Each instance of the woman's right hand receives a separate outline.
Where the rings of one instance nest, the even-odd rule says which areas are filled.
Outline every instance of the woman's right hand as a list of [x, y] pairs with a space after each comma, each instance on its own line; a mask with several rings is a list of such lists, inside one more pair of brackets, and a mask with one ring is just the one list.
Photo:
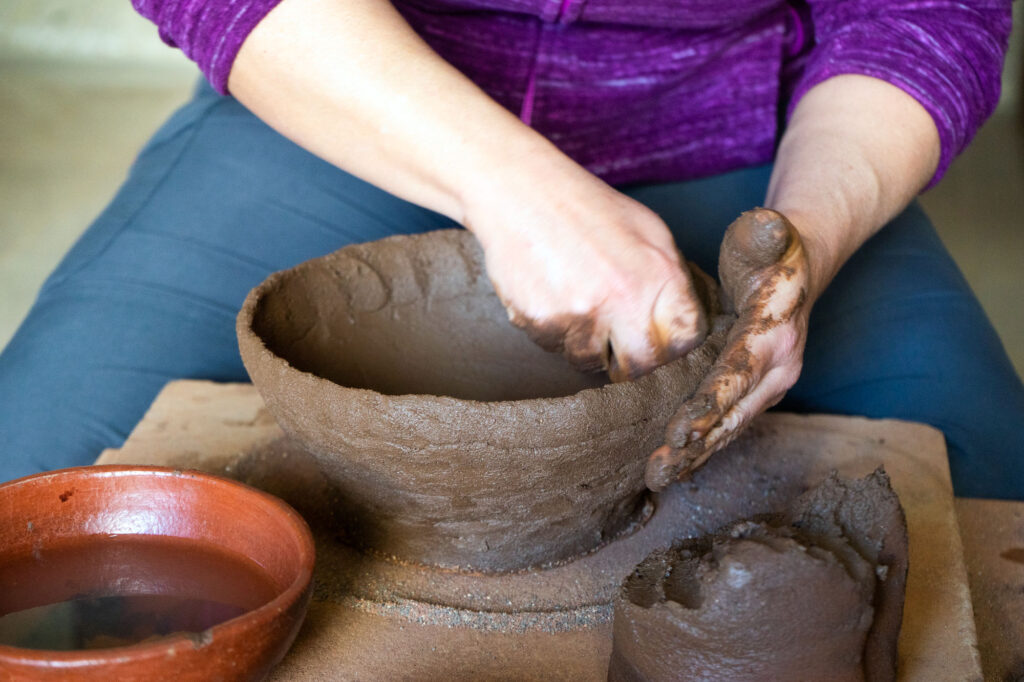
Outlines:
[[229, 78], [231, 92], [269, 125], [320, 157], [393, 194], [446, 215], [470, 228], [484, 245], [489, 273], [513, 320], [544, 347], [562, 351], [576, 365], [593, 370], [608, 368], [614, 380], [636, 377], [686, 352], [701, 340], [706, 326], [690, 280], [666, 226], [654, 213], [601, 182], [520, 121], [432, 51], [386, 0], [289, 0], [276, 6], [255, 28], [240, 48]]
[[554, 150], [543, 163], [507, 164], [487, 180], [485, 188], [466, 196], [465, 225], [477, 235], [484, 249], [488, 273], [512, 321], [546, 350], [561, 352], [578, 368], [588, 371], [607, 370], [615, 382], [638, 377], [685, 354], [704, 339], [708, 323], [692, 281], [666, 225], [653, 211], [615, 190]]

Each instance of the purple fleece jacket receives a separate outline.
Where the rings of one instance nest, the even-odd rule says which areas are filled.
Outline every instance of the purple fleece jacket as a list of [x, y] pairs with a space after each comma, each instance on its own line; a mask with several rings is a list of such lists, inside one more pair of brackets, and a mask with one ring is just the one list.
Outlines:
[[[865, 74], [890, 82], [917, 99], [934, 118], [941, 140], [941, 158], [933, 183], [938, 180], [995, 107], [1011, 21], [1011, 0], [812, 0], [788, 3], [774, 0], [395, 0], [394, 5], [427, 43], [491, 95], [584, 166], [610, 183], [669, 181], [700, 177], [770, 161], [783, 123], [800, 97], [816, 84], [837, 74]], [[132, 0], [137, 10], [157, 24], [162, 39], [195, 61], [216, 89], [225, 94], [231, 65], [247, 35], [280, 0]]]

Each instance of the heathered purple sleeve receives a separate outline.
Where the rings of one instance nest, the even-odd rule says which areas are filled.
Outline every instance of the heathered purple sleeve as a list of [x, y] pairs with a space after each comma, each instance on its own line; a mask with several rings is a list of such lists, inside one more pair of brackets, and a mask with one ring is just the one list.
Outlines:
[[789, 114], [803, 95], [813, 86], [835, 75], [858, 74], [879, 78], [899, 87], [920, 102], [933, 118], [938, 129], [941, 145], [940, 161], [929, 187], [940, 179], [956, 155], [966, 147], [982, 123], [994, 110], [1000, 94], [1000, 77], [1011, 25], [1011, 0], [964, 1], [936, 0], [809, 0], [816, 41], [789, 103]]
[[161, 39], [170, 46], [180, 48], [185, 55], [196, 63], [214, 88], [222, 94], [226, 94], [228, 77], [235, 58], [244, 40], [255, 27], [281, 0], [131, 0], [137, 11], [157, 25]]

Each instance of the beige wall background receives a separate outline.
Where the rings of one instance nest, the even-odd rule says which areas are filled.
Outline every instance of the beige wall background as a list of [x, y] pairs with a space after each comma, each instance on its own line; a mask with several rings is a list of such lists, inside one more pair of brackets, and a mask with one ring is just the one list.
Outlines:
[[[186, 99], [198, 73], [193, 65], [158, 39], [154, 25], [135, 14], [128, 0], [0, 0], [0, 347], [5, 345], [28, 309], [43, 280], [71, 244], [109, 200], [121, 182], [137, 150], [166, 117]], [[1024, 117], [1021, 112], [1022, 31], [1015, 30], [1004, 76], [1004, 91], [998, 112], [981, 131], [973, 146], [957, 161], [943, 182], [921, 199], [999, 331], [1020, 373], [1024, 370]], [[1017, 25], [1024, 11], [1016, 2]]]

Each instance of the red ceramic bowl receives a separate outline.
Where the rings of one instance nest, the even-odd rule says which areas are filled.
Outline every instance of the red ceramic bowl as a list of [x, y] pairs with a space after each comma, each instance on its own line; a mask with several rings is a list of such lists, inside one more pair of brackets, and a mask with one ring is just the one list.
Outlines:
[[293, 509], [277, 498], [234, 481], [197, 472], [158, 467], [88, 466], [38, 474], [0, 485], [0, 615], [67, 600], [110, 595], [160, 595], [159, 599], [209, 598], [236, 615], [197, 632], [184, 630], [132, 645], [107, 644], [105, 648], [58, 651], [0, 645], [0, 680], [260, 680], [282, 659], [295, 637], [308, 605], [315, 548], [307, 525]]

